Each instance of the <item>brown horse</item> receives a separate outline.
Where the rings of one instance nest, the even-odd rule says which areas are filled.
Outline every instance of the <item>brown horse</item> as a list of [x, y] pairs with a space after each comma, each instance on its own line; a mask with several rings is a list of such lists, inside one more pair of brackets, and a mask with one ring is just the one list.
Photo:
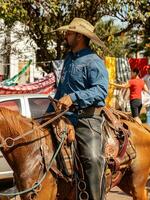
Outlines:
[[[53, 165], [51, 170], [47, 172], [45, 177], [38, 188], [33, 188], [35, 184], [41, 180], [46, 170], [45, 169], [46, 163], [50, 163], [54, 150], [53, 141], [51, 136], [47, 130], [42, 128], [38, 129], [37, 127], [38, 125], [35, 121], [26, 118], [22, 116], [18, 113], [4, 108], [0, 108], [0, 137], [1, 149], [3, 154], [14, 171], [14, 176], [16, 181], [17, 187], [19, 191], [23, 191], [31, 189], [29, 192], [21, 195], [21, 199], [26, 200], [34, 199], [35, 200], [53, 200], [57, 199], [74, 200], [75, 198], [73, 194], [74, 187], [70, 182], [68, 183], [64, 180], [58, 181], [53, 170], [52, 171]], [[150, 158], [149, 154], [150, 150], [150, 132], [142, 126], [137, 123], [126, 120], [123, 122], [127, 124], [131, 132], [131, 139], [134, 145], [136, 153], [136, 158], [130, 162], [128, 166], [125, 171], [125, 173], [118, 185], [122, 190], [128, 194], [132, 195], [133, 200], [148, 200], [147, 193], [145, 189], [145, 186], [148, 178], [150, 166]], [[34, 133], [30, 134], [24, 134], [29, 132], [32, 128]], [[55, 169], [57, 163], [53, 162], [54, 167]], [[58, 185], [60, 185], [60, 191]], [[59, 196], [56, 195], [59, 193]], [[13, 140], [10, 138], [14, 138]]]
[[118, 185], [125, 193], [130, 194], [133, 198], [133, 200], [148, 200], [148, 196], [147, 192], [145, 188], [149, 174], [150, 170], [150, 159], [149, 155], [150, 147], [150, 131], [145, 129], [144, 126], [141, 125], [135, 122], [125, 121], [125, 122], [128, 126], [130, 128], [131, 134], [131, 139], [134, 145], [136, 153], [136, 157], [130, 164], [128, 169]]
[[[71, 187], [67, 182], [62, 179], [58, 182], [63, 185], [63, 190], [61, 190], [59, 192], [56, 181], [57, 169], [55, 159], [53, 161], [50, 171], [46, 172], [46, 169], [51, 161], [54, 152], [54, 148], [51, 136], [47, 130], [43, 128], [38, 129], [39, 124], [36, 122], [21, 115], [17, 112], [4, 108], [0, 108], [0, 143], [3, 144], [1, 150], [4, 156], [13, 170], [16, 184], [19, 191], [24, 191], [29, 190], [29, 192], [22, 192], [25, 194], [21, 194], [21, 200], [32, 200], [30, 199], [38, 200], [56, 200], [56, 194], [61, 193], [61, 198], [57, 196], [57, 199], [68, 199], [67, 197]], [[43, 179], [38, 187], [34, 188], [35, 184], [39, 182]], [[24, 135], [24, 133], [29, 133], [34, 130], [31, 134]], [[70, 198], [72, 198], [71, 195], [70, 193]]]

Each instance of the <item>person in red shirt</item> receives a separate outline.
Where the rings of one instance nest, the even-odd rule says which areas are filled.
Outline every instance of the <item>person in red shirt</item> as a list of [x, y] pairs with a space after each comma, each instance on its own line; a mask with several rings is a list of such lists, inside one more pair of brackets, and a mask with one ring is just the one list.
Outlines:
[[112, 85], [116, 86], [118, 88], [129, 88], [130, 90], [130, 104], [131, 112], [133, 117], [137, 122], [141, 124], [142, 123], [139, 116], [142, 106], [142, 90], [148, 92], [148, 89], [146, 85], [143, 80], [139, 77], [139, 72], [138, 68], [134, 68], [131, 72], [131, 79], [126, 83], [122, 84], [110, 83]]

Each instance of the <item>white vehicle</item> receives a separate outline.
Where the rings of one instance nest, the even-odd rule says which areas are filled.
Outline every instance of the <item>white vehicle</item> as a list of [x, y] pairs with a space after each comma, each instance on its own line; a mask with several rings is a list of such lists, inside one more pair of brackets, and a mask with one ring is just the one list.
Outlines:
[[[43, 116], [43, 115], [46, 111], [50, 102], [50, 100], [48, 96], [43, 94], [12, 94], [10, 95], [0, 95], [0, 107], [6, 107], [12, 110], [15, 110], [20, 112], [23, 116], [30, 117], [34, 118]], [[7, 162], [4, 158], [0, 150], [0, 180], [6, 179], [13, 178], [13, 172]], [[50, 95], [53, 96], [53, 95], [54, 94]]]

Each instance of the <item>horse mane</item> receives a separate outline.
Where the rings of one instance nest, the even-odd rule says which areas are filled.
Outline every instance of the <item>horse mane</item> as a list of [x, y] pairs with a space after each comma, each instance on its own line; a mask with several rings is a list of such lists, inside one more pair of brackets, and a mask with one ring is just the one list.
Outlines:
[[[15, 137], [16, 133], [20, 135], [24, 133], [25, 127], [27, 128], [29, 125], [32, 126], [36, 125], [38, 123], [33, 120], [23, 116], [17, 111], [14, 111], [4, 107], [0, 107], [0, 125], [1, 125], [6, 129], [4, 130], [9, 130], [9, 133], [10, 131], [13, 137], [14, 135]], [[5, 124], [4, 122], [5, 120]]]

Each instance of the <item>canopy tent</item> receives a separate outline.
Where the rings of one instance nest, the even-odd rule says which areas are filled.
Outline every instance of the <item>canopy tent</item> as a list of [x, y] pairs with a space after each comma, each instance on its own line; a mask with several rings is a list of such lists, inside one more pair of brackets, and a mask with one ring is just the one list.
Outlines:
[[54, 73], [51, 73], [47, 75], [37, 81], [36, 81], [32, 83], [20, 85], [12, 86], [0, 86], [0, 95], [13, 94], [19, 94], [32, 93], [36, 93], [49, 94], [55, 91], [55, 77]]

